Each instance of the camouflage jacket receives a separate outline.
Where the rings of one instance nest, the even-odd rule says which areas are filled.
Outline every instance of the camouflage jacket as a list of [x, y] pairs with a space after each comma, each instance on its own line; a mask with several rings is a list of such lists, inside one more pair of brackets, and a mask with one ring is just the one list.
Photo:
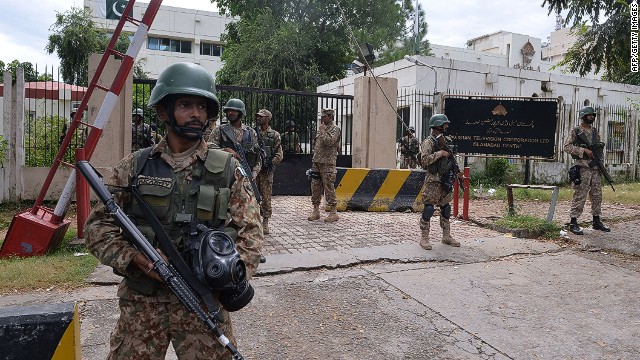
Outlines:
[[341, 138], [341, 130], [333, 123], [328, 126], [321, 125], [320, 128], [316, 134], [314, 141], [314, 148], [312, 162], [331, 164], [335, 166]]
[[[138, 251], [121, 231], [103, 204], [99, 203], [92, 211], [87, 220], [85, 227], [87, 248], [99, 259], [101, 263], [112, 267], [115, 271], [124, 276], [136, 279], [143, 279], [147, 276], [140, 270], [132, 262]], [[228, 210], [228, 225], [237, 229], [236, 247], [247, 268], [249, 278], [253, 275], [258, 267], [263, 238], [260, 209], [247, 178], [243, 176], [236, 165], [235, 180], [231, 188]], [[154, 147], [153, 153], [160, 153], [160, 158], [166, 162], [173, 170], [177, 177], [184, 177], [185, 182], [191, 182], [191, 173], [195, 165], [200, 161], [206, 160], [207, 154], [207, 145], [206, 141], [201, 141], [196, 150], [189, 156], [177, 164], [164, 138], [160, 143]], [[135, 161], [133, 153], [119, 162], [113, 169], [112, 176], [104, 183], [117, 187], [128, 187], [133, 181]], [[119, 287], [118, 296], [132, 300], [147, 301], [172, 301], [174, 297], [167, 288], [161, 287], [153, 296], [146, 296], [126, 286], [123, 280]], [[133, 199], [129, 192], [119, 192], [114, 197], [115, 201], [125, 210]], [[145, 278], [149, 281], [156, 281], [150, 278]]]
[[282, 150], [283, 148], [284, 153], [298, 153], [300, 148], [300, 143], [298, 134], [295, 132], [284, 132], [281, 136]]
[[270, 154], [266, 155], [271, 157], [271, 161], [273, 165], [278, 165], [282, 161], [283, 157], [283, 150], [281, 142], [281, 138], [280, 134], [269, 126], [266, 130], [260, 130], [260, 135], [265, 143], [266, 146], [269, 146], [270, 150]]
[[[442, 157], [439, 152], [440, 150], [428, 136], [421, 144], [420, 161], [421, 165], [423, 169], [428, 169], [429, 166], [439, 161]], [[434, 174], [427, 170], [425, 172], [426, 176], [425, 178], [425, 182], [440, 182], [441, 175], [437, 174], [438, 173]]]
[[[223, 148], [224, 147], [221, 128], [224, 126], [228, 126], [233, 132], [236, 138], [236, 141], [241, 145], [245, 131], [249, 131], [252, 141], [255, 141], [255, 144], [253, 144], [254, 150], [259, 152], [259, 147], [257, 143], [257, 134], [254, 129], [243, 124], [242, 123], [241, 128], [237, 128], [227, 123], [217, 126], [211, 131], [211, 135], [209, 136], [208, 141], [219, 147]], [[260, 158], [258, 158], [255, 165], [251, 167], [251, 171], [255, 180], [262, 166]]]
[[570, 154], [574, 159], [575, 164], [584, 167], [588, 167], [591, 159], [587, 158], [584, 152], [585, 148], [578, 145], [580, 141], [577, 137], [577, 132], [584, 132], [587, 138], [587, 139], [591, 140], [593, 135], [593, 131], [595, 131], [596, 142], [600, 142], [600, 135], [598, 134], [596, 129], [592, 127], [588, 129], [580, 126], [574, 128], [569, 132], [569, 136], [566, 138], [563, 149], [566, 153]]
[[401, 139], [400, 144], [400, 150], [403, 155], [412, 156], [412, 155], [416, 155], [418, 154], [420, 150], [419, 148], [420, 144], [417, 138], [414, 136], [410, 138], [407, 136], [405, 136]]
[[142, 123], [136, 124], [132, 124], [132, 151], [134, 151], [152, 146], [154, 144], [151, 135], [151, 131], [149, 125]]

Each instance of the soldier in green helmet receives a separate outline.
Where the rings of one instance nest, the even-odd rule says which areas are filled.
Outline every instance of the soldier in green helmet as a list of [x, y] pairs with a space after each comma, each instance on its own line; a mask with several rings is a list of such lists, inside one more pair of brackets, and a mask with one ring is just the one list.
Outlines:
[[[178, 249], [184, 250], [186, 242], [194, 236], [194, 223], [214, 229], [224, 229], [236, 242], [237, 249], [246, 266], [248, 279], [252, 276], [258, 267], [263, 238], [259, 206], [246, 176], [232, 155], [218, 148], [211, 147], [202, 137], [211, 118], [218, 112], [219, 106], [213, 77], [201, 66], [190, 63], [176, 63], [165, 69], [160, 75], [151, 95], [149, 105], [156, 108], [158, 121], [166, 123], [167, 134], [158, 144], [135, 152], [121, 160], [113, 169], [111, 178], [106, 183], [121, 190], [113, 197], [151, 244], [161, 248], [143, 208], [132, 197], [130, 190], [134, 184]], [[111, 336], [109, 359], [164, 359], [170, 341], [179, 359], [227, 359], [228, 354], [209, 329], [194, 313], [190, 312], [162, 282], [148, 258], [133, 245], [111, 216], [107, 208], [100, 202], [89, 216], [85, 225], [87, 248], [103, 263], [124, 277], [118, 288], [120, 316]], [[220, 313], [219, 329], [235, 344], [229, 313], [223, 308]]]
[[419, 141], [415, 136], [415, 129], [412, 125], [406, 129], [405, 135], [400, 142], [401, 162], [400, 169], [415, 169], [417, 166], [417, 156], [420, 150], [420, 145]]
[[132, 151], [134, 151], [148, 147], [154, 144], [151, 134], [151, 130], [148, 124], [144, 123], [144, 113], [142, 109], [138, 108], [132, 111]]
[[[440, 211], [440, 225], [443, 232], [442, 243], [450, 246], [459, 247], [460, 243], [451, 236], [450, 219], [452, 213], [450, 203], [453, 198], [453, 191], [443, 184], [443, 176], [448, 171], [452, 171], [449, 163], [453, 154], [442, 147], [441, 144], [447, 140], [444, 137], [450, 123], [446, 115], [442, 114], [435, 114], [430, 119], [429, 125], [431, 130], [430, 135], [422, 142], [421, 147], [420, 159], [422, 168], [426, 170], [425, 180], [422, 189], [422, 196], [424, 207], [420, 221], [421, 237], [420, 246], [426, 250], [431, 250], [432, 246], [429, 241], [430, 220], [435, 211], [435, 207], [439, 207]], [[459, 169], [455, 169], [455, 176], [461, 176]]]
[[[602, 158], [604, 147], [597, 129], [593, 126], [596, 116], [596, 112], [593, 107], [586, 106], [579, 110], [580, 125], [571, 130], [564, 144], [564, 151], [573, 157], [575, 165], [571, 170], [574, 192], [570, 212], [570, 225], [569, 230], [575, 235], [583, 235], [583, 231], [578, 224], [578, 219], [582, 213], [588, 195], [591, 203], [591, 211], [593, 219], [592, 225], [593, 229], [609, 233], [610, 228], [603, 224], [601, 220], [602, 188], [601, 174], [597, 166], [593, 166], [594, 155]], [[589, 149], [589, 145], [601, 153], [597, 155]]]
[[244, 102], [239, 99], [232, 98], [221, 108], [226, 117], [228, 122], [214, 128], [208, 140], [218, 146], [231, 153], [236, 159], [240, 159], [240, 155], [235, 150], [237, 143], [243, 148], [248, 165], [251, 169], [253, 179], [255, 180], [261, 169], [261, 148], [258, 142], [258, 138], [256, 130], [242, 123], [247, 114]]

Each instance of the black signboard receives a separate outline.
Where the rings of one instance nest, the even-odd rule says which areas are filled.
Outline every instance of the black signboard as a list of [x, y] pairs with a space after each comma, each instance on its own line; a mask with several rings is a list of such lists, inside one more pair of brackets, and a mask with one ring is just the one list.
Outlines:
[[445, 97], [445, 113], [451, 123], [448, 131], [460, 153], [475, 153], [495, 155], [513, 155], [527, 157], [539, 157], [550, 158], [554, 157], [557, 121], [557, 99], [526, 98], [520, 99], [489, 99]]

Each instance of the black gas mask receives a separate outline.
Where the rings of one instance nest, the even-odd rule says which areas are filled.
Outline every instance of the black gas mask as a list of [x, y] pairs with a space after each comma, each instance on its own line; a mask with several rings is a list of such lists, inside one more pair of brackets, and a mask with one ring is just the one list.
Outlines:
[[211, 229], [204, 225], [197, 225], [198, 233], [196, 237], [189, 240], [189, 250], [186, 259], [196, 277], [218, 295], [221, 306], [231, 312], [239, 310], [246, 306], [253, 299], [254, 291], [247, 279], [246, 266], [236, 249], [235, 242], [223, 231]]

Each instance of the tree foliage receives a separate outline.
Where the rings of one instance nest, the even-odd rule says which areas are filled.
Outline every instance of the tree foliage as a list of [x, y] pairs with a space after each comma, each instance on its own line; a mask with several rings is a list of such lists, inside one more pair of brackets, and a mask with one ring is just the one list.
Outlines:
[[222, 57], [225, 62], [223, 69], [217, 74], [218, 82], [225, 84], [275, 88], [290, 90], [314, 90], [318, 84], [342, 78], [352, 60], [362, 57], [358, 50], [361, 43], [371, 43], [375, 49], [393, 49], [407, 36], [406, 22], [410, 19], [413, 8], [410, 0], [352, 0], [346, 1], [312, 0], [251, 0], [247, 1], [223, 0], [217, 2], [221, 12], [240, 17], [239, 21], [228, 25], [224, 40], [226, 44]]
[[569, 71], [584, 75], [592, 71], [597, 72], [604, 71], [603, 80], [640, 84], [640, 79], [637, 75], [630, 72], [630, 10], [628, 1], [614, 0], [543, 0], [543, 7], [547, 7], [550, 13], [568, 11], [565, 21], [565, 25], [572, 25], [572, 32], [579, 37], [559, 65], [566, 65]]
[[[51, 33], [45, 49], [49, 54], [56, 53], [60, 60], [61, 75], [66, 83], [84, 86], [88, 85], [88, 61], [90, 53], [103, 53], [107, 47], [111, 36], [103, 30], [97, 28], [95, 24], [91, 19], [91, 10], [82, 8], [73, 7], [68, 11], [61, 13], [56, 12], [56, 21], [49, 29]], [[116, 50], [122, 53], [126, 52], [130, 42], [127, 34], [121, 33], [116, 44]]]
[[4, 71], [11, 71], [12, 75], [12, 80], [15, 81], [16, 79], [16, 69], [21, 66], [24, 70], [24, 76], [26, 82], [39, 80], [39, 77], [33, 66], [31, 62], [21, 62], [17, 59], [7, 64], [0, 60], [0, 82], [4, 82]]

